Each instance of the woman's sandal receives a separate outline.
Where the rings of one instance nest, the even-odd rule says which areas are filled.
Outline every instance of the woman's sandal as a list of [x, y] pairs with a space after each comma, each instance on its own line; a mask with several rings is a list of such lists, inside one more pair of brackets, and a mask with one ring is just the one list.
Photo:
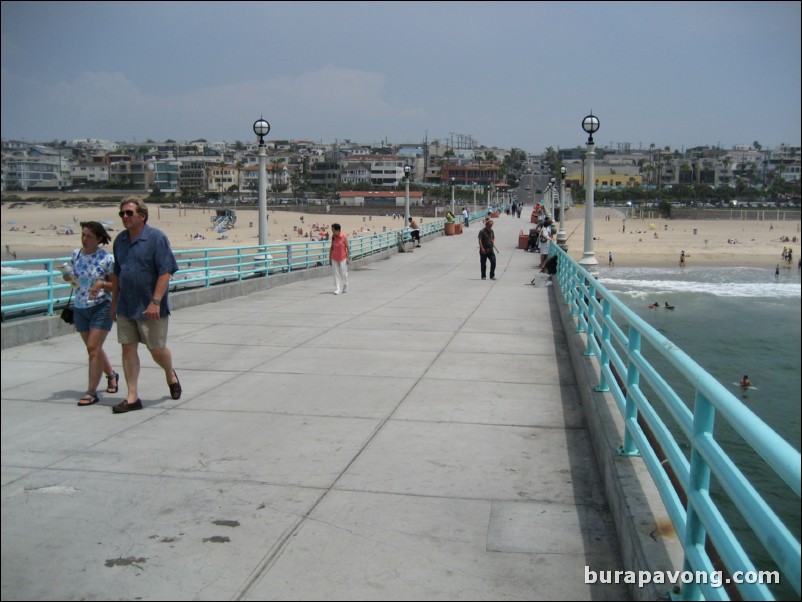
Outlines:
[[106, 376], [107, 380], [107, 386], [106, 393], [117, 393], [119, 389], [119, 373], [114, 372], [112, 376]]
[[83, 407], [92, 405], [99, 402], [99, 398], [97, 394], [89, 391], [87, 391], [82, 398], [78, 401], [77, 405]]

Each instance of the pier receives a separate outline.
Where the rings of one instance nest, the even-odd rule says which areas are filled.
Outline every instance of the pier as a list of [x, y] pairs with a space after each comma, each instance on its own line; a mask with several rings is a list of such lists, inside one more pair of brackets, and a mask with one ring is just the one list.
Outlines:
[[[459, 235], [426, 237], [421, 248], [351, 265], [349, 291], [336, 297], [326, 268], [267, 290], [188, 306], [176, 294], [168, 341], [184, 391], [181, 400], [171, 400], [163, 373], [141, 348], [140, 394], [145, 409], [120, 415], [110, 413], [126, 392], [123, 377], [118, 395], [101, 394], [101, 404], [76, 408], [86, 381], [86, 351], [75, 333], [2, 350], [2, 596], [4, 600], [99, 599], [336, 599], [457, 600], [546, 599], [550, 600], [651, 599], [668, 594], [669, 586], [634, 587], [586, 578], [589, 572], [683, 569], [678, 539], [640, 458], [615, 456], [614, 442], [602, 443], [621, 424], [593, 404], [593, 386], [575, 366], [578, 353], [565, 327], [566, 304], [537, 268], [539, 257], [516, 248], [520, 229], [528, 231], [528, 220], [503, 216], [496, 220], [497, 280], [480, 280], [477, 221]], [[113, 330], [104, 347], [120, 373], [120, 350]]]

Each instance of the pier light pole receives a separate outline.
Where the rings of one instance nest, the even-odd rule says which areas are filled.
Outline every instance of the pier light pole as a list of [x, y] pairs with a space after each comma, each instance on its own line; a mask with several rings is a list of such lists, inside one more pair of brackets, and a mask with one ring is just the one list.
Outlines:
[[551, 193], [552, 184], [553, 183], [549, 182], [546, 188], [543, 192], [542, 202], [543, 208], [544, 214], [545, 212], [546, 217], [551, 217], [549, 210], [548, 198]]
[[451, 177], [451, 212], [453, 216], [455, 209], [455, 177]]
[[412, 169], [410, 165], [404, 165], [405, 181], [405, 204], [404, 227], [408, 226], [409, 222], [410, 214], [410, 197], [409, 190], [411, 173]]
[[476, 189], [477, 183], [473, 181], [473, 212], [476, 213]]
[[594, 197], [595, 179], [594, 172], [595, 144], [592, 136], [599, 129], [600, 123], [597, 117], [591, 113], [582, 120], [582, 128], [588, 135], [586, 156], [587, 160], [585, 215], [584, 245], [583, 256], [578, 263], [593, 275], [598, 274], [598, 263], [594, 251]]
[[565, 203], [564, 205], [565, 190], [566, 166], [561, 166], [560, 171], [560, 209], [559, 230], [557, 236], [557, 243], [560, 248], [567, 251], [567, 247], [566, 243], [567, 237], [565, 230]]
[[[259, 169], [258, 180], [258, 201], [259, 223], [259, 232], [258, 237], [259, 245], [263, 246], [267, 244], [267, 237], [268, 225], [266, 203], [266, 150], [264, 138], [270, 131], [270, 125], [267, 121], [260, 117], [253, 125], [253, 131], [259, 137], [258, 152]], [[265, 260], [267, 253], [266, 248], [265, 251]]]

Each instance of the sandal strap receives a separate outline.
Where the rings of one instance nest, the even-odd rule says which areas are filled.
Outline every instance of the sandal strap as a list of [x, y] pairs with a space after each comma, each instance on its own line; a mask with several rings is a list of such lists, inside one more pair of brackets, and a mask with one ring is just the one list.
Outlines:
[[97, 394], [90, 391], [86, 391], [83, 396], [78, 402], [78, 406], [86, 406], [93, 405], [99, 402], [99, 398]]

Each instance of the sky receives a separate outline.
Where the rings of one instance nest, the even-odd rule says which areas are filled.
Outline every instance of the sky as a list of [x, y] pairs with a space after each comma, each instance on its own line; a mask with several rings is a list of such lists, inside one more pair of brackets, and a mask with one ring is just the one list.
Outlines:
[[752, 145], [801, 145], [800, 2], [29, 2], [2, 1], [2, 139], [36, 142], [97, 138], [118, 141], [254, 141], [253, 122], [262, 117], [272, 125], [267, 140], [350, 141], [366, 144], [444, 142], [470, 136], [480, 145], [540, 152], [548, 148], [574, 148], [587, 143], [581, 120], [591, 112], [599, 118], [598, 146], [629, 144], [632, 148]]

